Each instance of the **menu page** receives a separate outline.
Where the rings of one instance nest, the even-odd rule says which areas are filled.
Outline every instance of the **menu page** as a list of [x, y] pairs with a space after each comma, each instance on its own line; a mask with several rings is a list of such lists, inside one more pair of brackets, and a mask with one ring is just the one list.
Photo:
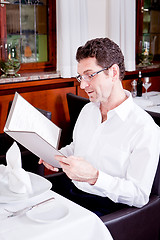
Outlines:
[[52, 165], [56, 167], [60, 167], [59, 163], [54, 159], [54, 154], [63, 155], [58, 151], [58, 147], [61, 131], [61, 129], [57, 126], [34, 107], [28, 102], [19, 94], [15, 93], [14, 99], [11, 108], [4, 128], [4, 132], [5, 132], [14, 139], [33, 153], [45, 161]]

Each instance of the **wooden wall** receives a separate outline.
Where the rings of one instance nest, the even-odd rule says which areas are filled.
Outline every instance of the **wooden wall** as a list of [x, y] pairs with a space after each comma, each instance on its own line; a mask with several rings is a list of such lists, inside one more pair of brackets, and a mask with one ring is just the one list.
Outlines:
[[13, 100], [15, 92], [17, 92], [35, 107], [46, 110], [52, 112], [52, 121], [58, 126], [62, 129], [62, 138], [61, 145], [65, 145], [67, 142], [67, 138], [65, 137], [67, 134], [69, 122], [70, 121], [69, 116], [66, 94], [69, 92], [76, 94], [76, 88], [74, 79], [50, 79], [52, 80], [32, 81], [28, 82], [24, 82], [5, 84], [0, 84], [0, 133], [2, 133], [6, 120], [8, 112], [8, 108], [9, 102]]

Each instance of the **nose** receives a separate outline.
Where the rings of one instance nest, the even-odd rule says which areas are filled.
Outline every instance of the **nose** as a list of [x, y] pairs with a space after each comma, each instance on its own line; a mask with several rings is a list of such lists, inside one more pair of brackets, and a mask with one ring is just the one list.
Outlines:
[[80, 88], [83, 89], [84, 89], [89, 86], [89, 83], [82, 78], [81, 82], [80, 83]]

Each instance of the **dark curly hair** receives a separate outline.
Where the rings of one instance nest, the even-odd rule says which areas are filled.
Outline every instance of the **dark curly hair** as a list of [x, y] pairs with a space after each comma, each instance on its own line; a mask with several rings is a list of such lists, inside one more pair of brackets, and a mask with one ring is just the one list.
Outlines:
[[91, 40], [87, 41], [87, 42], [84, 46], [80, 46], [77, 50], [76, 56], [76, 60], [79, 62], [81, 60], [85, 58], [91, 57], [95, 57], [97, 61], [97, 64], [103, 68], [107, 67], [111, 67], [113, 64], [117, 64], [119, 66], [120, 72], [120, 77], [121, 81], [123, 79], [125, 74], [124, 57], [118, 45], [108, 38], [98, 38]]

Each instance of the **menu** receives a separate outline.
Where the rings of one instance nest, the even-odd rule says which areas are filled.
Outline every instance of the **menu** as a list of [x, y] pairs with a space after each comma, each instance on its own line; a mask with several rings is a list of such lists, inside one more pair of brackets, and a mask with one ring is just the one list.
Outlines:
[[12, 105], [10, 109], [8, 117], [3, 131], [34, 154], [48, 163], [55, 167], [60, 167], [60, 165], [54, 158], [55, 155], [63, 155], [58, 149], [59, 142], [61, 133], [61, 129], [57, 126], [51, 121], [47, 118], [38, 110], [27, 101], [19, 94], [16, 91], [13, 101]]

